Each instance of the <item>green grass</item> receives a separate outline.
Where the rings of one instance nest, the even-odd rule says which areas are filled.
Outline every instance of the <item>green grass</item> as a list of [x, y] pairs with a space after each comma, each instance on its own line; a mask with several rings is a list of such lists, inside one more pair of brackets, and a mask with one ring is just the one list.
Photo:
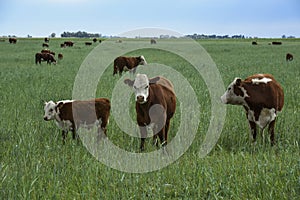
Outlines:
[[[199, 42], [208, 52], [217, 65], [226, 87], [236, 76], [242, 78], [255, 73], [272, 73], [283, 87], [285, 94], [285, 103], [283, 111], [279, 114], [275, 130], [276, 146], [270, 147], [267, 131], [264, 138], [259, 135], [257, 145], [253, 146], [249, 140], [249, 130], [243, 107], [228, 105], [225, 124], [217, 144], [207, 157], [199, 158], [198, 153], [206, 133], [211, 115], [209, 94], [203, 80], [186, 61], [168, 52], [151, 49], [145, 49], [127, 53], [130, 55], [143, 54], [149, 63], [153, 62], [162, 63], [171, 66], [186, 77], [196, 92], [201, 109], [199, 126], [195, 139], [187, 152], [174, 163], [158, 171], [140, 174], [125, 173], [111, 168], [97, 161], [82, 144], [72, 140], [69, 133], [67, 143], [62, 146], [61, 133], [54, 123], [43, 121], [43, 101], [53, 100], [71, 99], [74, 80], [78, 70], [84, 59], [95, 46], [84, 46], [84, 39], [74, 39], [75, 47], [62, 49], [58, 46], [64, 39], [51, 39], [50, 50], [64, 54], [64, 59], [56, 65], [34, 65], [34, 54], [42, 49], [43, 38], [38, 39], [20, 39], [15, 46], [8, 43], [0, 43], [0, 108], [1, 112], [0, 129], [0, 199], [300, 199], [300, 193], [300, 116], [299, 93], [300, 77], [300, 40], [282, 40], [284, 45], [278, 46], [267, 45], [272, 40], [258, 39], [258, 46], [251, 46], [251, 40], [200, 40]], [[112, 116], [108, 128], [108, 137], [121, 148], [138, 153], [139, 139], [131, 137], [121, 131]], [[97, 96], [111, 97], [111, 92], [119, 77], [112, 77], [112, 66], [102, 76], [97, 89]], [[180, 123], [179, 111], [171, 122], [170, 141]], [[294, 55], [294, 61], [287, 63], [284, 56], [288, 51]], [[151, 145], [151, 139], [147, 139], [146, 151], [156, 150]], [[135, 106], [131, 107], [133, 117]]]

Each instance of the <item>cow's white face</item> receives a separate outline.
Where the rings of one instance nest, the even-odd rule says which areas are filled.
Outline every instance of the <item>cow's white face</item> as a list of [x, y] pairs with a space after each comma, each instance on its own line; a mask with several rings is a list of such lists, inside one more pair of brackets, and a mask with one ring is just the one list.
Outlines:
[[133, 86], [135, 94], [135, 101], [141, 104], [146, 103], [149, 95], [149, 80], [146, 74], [137, 74], [133, 84]]
[[[241, 85], [241, 79], [239, 78], [235, 78], [235, 79], [228, 87], [226, 91], [221, 97], [221, 99], [222, 103], [226, 104], [239, 105], [243, 105], [245, 102], [244, 98], [248, 96], [246, 91]], [[235, 91], [237, 90], [240, 94], [236, 94]]]
[[143, 55], [141, 56], [140, 57], [141, 61], [140, 61], [139, 65], [146, 65], [147, 63]]
[[52, 102], [54, 101], [48, 101], [50, 102], [46, 102], [44, 108], [45, 113], [44, 116], [44, 120], [48, 121], [51, 120], [55, 119], [56, 111], [55, 106], [56, 108], [56, 103]]

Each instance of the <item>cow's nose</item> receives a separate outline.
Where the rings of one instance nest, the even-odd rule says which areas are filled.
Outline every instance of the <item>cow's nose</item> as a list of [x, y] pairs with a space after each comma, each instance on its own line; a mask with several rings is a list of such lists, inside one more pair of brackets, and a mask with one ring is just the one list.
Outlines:
[[137, 97], [137, 101], [140, 102], [144, 102], [144, 96], [140, 95], [138, 96]]
[[47, 117], [44, 117], [44, 120], [47, 121], [48, 120]]

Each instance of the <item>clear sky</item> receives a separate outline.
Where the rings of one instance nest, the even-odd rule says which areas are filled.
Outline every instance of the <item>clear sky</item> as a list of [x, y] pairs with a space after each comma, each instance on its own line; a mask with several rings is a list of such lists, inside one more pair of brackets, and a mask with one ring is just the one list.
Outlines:
[[28, 34], [34, 37], [45, 37], [55, 32], [57, 37], [64, 31], [76, 32], [79, 31], [85, 31], [91, 33], [99, 33], [103, 35], [118, 35], [124, 32], [142, 28], [154, 28], [167, 29], [175, 31], [185, 35], [195, 33], [202, 34], [231, 35], [240, 34], [253, 37], [280, 37], [283, 35], [300, 37], [300, 0], [0, 0], [0, 36], [15, 35], [19, 37], [26, 37]]

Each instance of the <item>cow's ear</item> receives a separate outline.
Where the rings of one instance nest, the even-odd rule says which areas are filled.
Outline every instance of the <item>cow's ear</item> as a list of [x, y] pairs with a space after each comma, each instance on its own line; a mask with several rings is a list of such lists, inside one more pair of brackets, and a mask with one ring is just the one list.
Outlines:
[[152, 84], [156, 84], [156, 82], [160, 80], [160, 79], [159, 75], [158, 77], [156, 77], [149, 79], [149, 83]]
[[124, 82], [125, 84], [131, 87], [133, 87], [134, 81], [129, 79], [125, 79]]
[[236, 83], [237, 86], [240, 86], [242, 81], [240, 78], [237, 78], [235, 83]]
[[61, 109], [63, 105], [63, 102], [61, 102], [57, 104], [55, 108], [56, 112], [58, 109]]

